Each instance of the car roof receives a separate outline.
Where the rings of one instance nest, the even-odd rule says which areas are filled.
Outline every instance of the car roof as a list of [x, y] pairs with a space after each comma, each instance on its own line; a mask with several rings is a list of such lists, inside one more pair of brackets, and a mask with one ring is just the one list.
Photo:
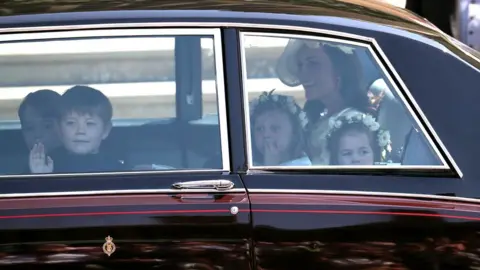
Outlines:
[[68, 0], [58, 1], [38, 0], [26, 1], [4, 0], [0, 5], [0, 28], [21, 27], [99, 23], [107, 21], [113, 23], [128, 20], [142, 20], [147, 21], [160, 18], [178, 19], [227, 20], [232, 22], [246, 20], [265, 19], [290, 22], [318, 22], [319, 17], [330, 18], [336, 18], [331, 23], [341, 25], [353, 20], [392, 26], [434, 34], [438, 29], [425, 20], [406, 10], [379, 1], [363, 0], [306, 0], [301, 3], [291, 3], [294, 1], [280, 0], [275, 1], [255, 0], [204, 0], [200, 1], [142, 0], [133, 1], [129, 0]]

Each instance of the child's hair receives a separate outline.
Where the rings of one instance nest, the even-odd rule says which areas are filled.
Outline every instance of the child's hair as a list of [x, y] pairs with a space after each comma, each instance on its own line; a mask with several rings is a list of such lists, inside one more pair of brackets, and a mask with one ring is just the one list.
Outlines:
[[[293, 134], [292, 135], [293, 141], [290, 145], [291, 160], [303, 157], [305, 154], [306, 141], [305, 139], [304, 130], [308, 122], [306, 115], [296, 102], [293, 97], [289, 96], [273, 94], [273, 90], [269, 92], [264, 92], [257, 98], [251, 101], [249, 106], [250, 110], [250, 126], [252, 127], [251, 134], [251, 141], [253, 142], [253, 128], [259, 115], [260, 115], [268, 111], [272, 111], [277, 110], [286, 113], [292, 125]], [[262, 160], [263, 156], [252, 142], [252, 155], [255, 160]]]
[[329, 124], [330, 131], [327, 135], [327, 147], [330, 154], [330, 165], [339, 165], [338, 156], [339, 145], [342, 137], [349, 132], [356, 132], [366, 134], [369, 140], [374, 156], [374, 162], [386, 161], [387, 155], [391, 150], [390, 133], [386, 130], [380, 129], [380, 126], [370, 114], [357, 113], [353, 115], [342, 116], [330, 119]]
[[61, 101], [61, 95], [54, 91], [47, 89], [44, 89], [29, 93], [22, 101], [18, 109], [18, 116], [21, 121], [24, 117], [25, 111], [27, 107], [32, 107], [41, 117], [50, 118], [58, 118], [60, 114], [60, 110], [59, 106]]
[[113, 110], [112, 106], [108, 98], [100, 91], [96, 89], [86, 86], [77, 85], [69, 89], [62, 95], [61, 102], [62, 117], [72, 112], [80, 113], [81, 114], [96, 115], [100, 117], [104, 123], [110, 123], [112, 118]]

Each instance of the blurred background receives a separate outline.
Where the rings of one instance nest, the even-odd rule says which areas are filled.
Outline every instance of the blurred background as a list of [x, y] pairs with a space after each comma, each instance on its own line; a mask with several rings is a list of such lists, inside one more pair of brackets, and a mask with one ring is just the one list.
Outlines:
[[480, 50], [480, 0], [372, 0], [375, 1], [385, 2], [398, 7], [407, 9], [425, 18], [436, 26], [445, 33], [459, 40], [475, 50]]

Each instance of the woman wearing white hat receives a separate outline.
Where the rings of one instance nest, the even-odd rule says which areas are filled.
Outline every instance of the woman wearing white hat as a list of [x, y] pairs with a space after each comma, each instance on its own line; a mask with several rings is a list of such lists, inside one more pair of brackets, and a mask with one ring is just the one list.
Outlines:
[[370, 113], [370, 104], [366, 89], [361, 81], [362, 77], [362, 70], [354, 48], [347, 47], [329, 43], [307, 40], [291, 39], [277, 62], [277, 73], [281, 81], [288, 86], [294, 86], [303, 85], [307, 101], [304, 108], [310, 123], [307, 136], [309, 155], [314, 165], [328, 165], [330, 157], [326, 145], [326, 136], [329, 130], [329, 120], [341, 116], [346, 116], [350, 114], [365, 113]]

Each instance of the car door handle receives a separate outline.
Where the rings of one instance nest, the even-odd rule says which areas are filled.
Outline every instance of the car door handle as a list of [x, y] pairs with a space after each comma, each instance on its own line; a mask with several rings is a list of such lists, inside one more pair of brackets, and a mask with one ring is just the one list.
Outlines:
[[195, 181], [179, 182], [172, 184], [172, 188], [177, 189], [206, 189], [225, 190], [229, 190], [233, 188], [234, 187], [234, 183], [228, 180], [222, 180], [224, 179], [220, 180], [203, 180]]

